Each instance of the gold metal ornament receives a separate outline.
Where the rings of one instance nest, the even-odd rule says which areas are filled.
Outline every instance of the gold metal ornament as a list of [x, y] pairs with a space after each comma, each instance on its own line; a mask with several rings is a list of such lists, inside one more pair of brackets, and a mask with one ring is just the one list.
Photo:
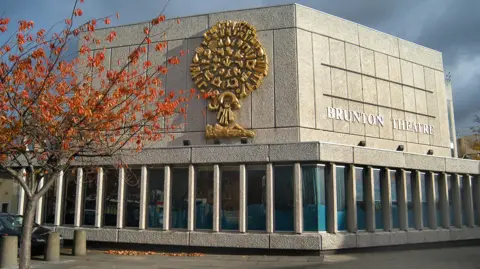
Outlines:
[[212, 111], [217, 111], [217, 124], [206, 126], [206, 138], [254, 137], [255, 133], [242, 127], [235, 122], [235, 115], [233, 111], [241, 108], [240, 100], [246, 97], [260, 86], [264, 78], [268, 73], [268, 62], [266, 53], [264, 48], [257, 38], [256, 28], [246, 22], [220, 21], [204, 34], [204, 40], [196, 50], [190, 69], [192, 78], [199, 90], [208, 96], [209, 102], [208, 108]]

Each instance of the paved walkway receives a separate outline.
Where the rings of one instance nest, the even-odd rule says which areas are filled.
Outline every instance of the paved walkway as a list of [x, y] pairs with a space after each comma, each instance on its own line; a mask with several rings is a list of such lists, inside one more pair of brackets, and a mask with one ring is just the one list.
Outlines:
[[187, 257], [151, 256], [124, 256], [106, 255], [98, 251], [89, 252], [88, 256], [81, 258], [69, 256], [62, 256], [62, 261], [54, 264], [41, 261], [33, 261], [32, 268], [45, 269], [145, 269], [176, 268], [240, 268], [244, 269], [255, 268], [280, 268], [289, 269], [312, 268], [359, 269], [409, 269], [414, 268], [431, 269], [467, 269], [480, 268], [480, 247], [458, 247], [452, 248], [381, 252], [372, 252], [326, 255], [323, 261], [317, 256], [244, 256], [222, 255], [208, 255], [201, 257]]

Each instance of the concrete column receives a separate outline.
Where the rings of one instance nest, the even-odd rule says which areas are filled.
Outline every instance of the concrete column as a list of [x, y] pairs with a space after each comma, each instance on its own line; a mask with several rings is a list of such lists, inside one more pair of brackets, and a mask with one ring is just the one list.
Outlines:
[[17, 258], [18, 256], [18, 237], [16, 236], [5, 236], [0, 238], [0, 268], [17, 268], [18, 266]]
[[189, 184], [188, 191], [188, 216], [187, 225], [188, 231], [194, 231], [195, 229], [195, 186], [195, 169], [193, 165], [189, 165], [188, 184]]
[[328, 167], [326, 187], [327, 189], [327, 232], [330, 233], [337, 233], [338, 229], [337, 212], [337, 204], [336, 181], [336, 167], [335, 163], [331, 163]]
[[[38, 201], [36, 209], [35, 222], [38, 224], [42, 224], [43, 222], [43, 210], [44, 202], [43, 204], [44, 198], [45, 197], [41, 197]], [[39, 182], [37, 189], [38, 190], [40, 190], [44, 185], [45, 179], [46, 178], [42, 177]]]
[[273, 233], [274, 231], [274, 185], [273, 170], [273, 166], [270, 162], [266, 167], [266, 229], [267, 233]]
[[446, 229], [450, 228], [450, 219], [449, 200], [450, 198], [448, 192], [448, 185], [447, 180], [448, 182], [447, 174], [443, 172], [440, 176], [439, 181], [440, 179], [439, 186], [439, 195], [441, 205], [441, 209], [442, 221], [441, 226]]
[[356, 170], [354, 165], [350, 165], [348, 171], [348, 175], [346, 185], [346, 189], [347, 209], [348, 207], [347, 214], [348, 214], [347, 219], [347, 228], [349, 232], [353, 233], [357, 233], [357, 218], [356, 195]]
[[239, 166], [240, 172], [240, 177], [239, 188], [240, 194], [239, 215], [239, 230], [242, 234], [247, 232], [247, 217], [248, 219], [247, 212], [247, 177], [246, 166], [243, 164]]
[[64, 172], [60, 171], [57, 181], [56, 190], [56, 200], [55, 213], [54, 224], [55, 226], [59, 226], [61, 225], [62, 217], [63, 199], [64, 200], [63, 194], [64, 184]]
[[[475, 188], [473, 188], [472, 192], [474, 193], [475, 211], [474, 213], [476, 217], [480, 220], [480, 175], [476, 175], [471, 179], [475, 181]], [[479, 223], [476, 223], [476, 225], [479, 225]]]
[[400, 230], [407, 230], [408, 228], [408, 212], [407, 205], [406, 174], [406, 170], [402, 169], [396, 173], [400, 174], [397, 177], [397, 197], [399, 213], [399, 226]]
[[[23, 188], [19, 183], [18, 186], [18, 208], [17, 213], [20, 215], [24, 215], [25, 201], [25, 192]], [[22, 168], [20, 172], [23, 180], [26, 182], [26, 169]]]
[[[436, 216], [436, 192], [435, 175], [433, 172], [429, 172], [426, 177], [426, 182], [425, 186], [427, 187], [427, 192], [428, 214], [428, 227], [431, 229], [437, 229]], [[426, 214], [426, 211], [422, 213]]]
[[452, 176], [451, 189], [452, 187], [452, 197], [453, 207], [454, 221], [453, 225], [458, 228], [462, 228], [462, 207], [460, 189], [460, 185], [461, 175], [456, 174]]
[[421, 183], [420, 176], [421, 178], [420, 170], [419, 172], [418, 170], [414, 172], [414, 177], [412, 181], [411, 180], [412, 188], [412, 195], [414, 210], [414, 220], [415, 228], [418, 230], [423, 230], [422, 206], [422, 198]]
[[119, 176], [118, 181], [119, 179], [118, 188], [118, 193], [117, 212], [117, 228], [119, 229], [123, 229], [124, 227], [124, 217], [125, 197], [125, 170], [122, 166], [120, 169], [119, 167]]
[[46, 246], [44, 256], [44, 260], [47, 261], [59, 261], [60, 259], [60, 236], [58, 232], [50, 232], [48, 235], [47, 241], [46, 242]]
[[164, 168], [164, 202], [163, 223], [163, 230], [167, 230], [166, 231], [170, 230], [170, 224], [171, 204], [171, 167], [167, 165]]
[[295, 163], [294, 166], [294, 225], [295, 233], [299, 234], [303, 233], [303, 209], [302, 178], [302, 172], [300, 163]]
[[95, 228], [99, 228], [102, 227], [103, 219], [104, 192], [104, 173], [103, 168], [99, 167], [98, 169], [97, 167], [97, 183], [96, 202], [95, 223]]
[[463, 184], [464, 194], [465, 192], [465, 197], [463, 197], [464, 201], [463, 201], [466, 208], [465, 207], [466, 215], [466, 222], [468, 227], [474, 227], [474, 210], [473, 205], [472, 184], [472, 180], [470, 175], [465, 175], [467, 176], [464, 176]]
[[141, 173], [140, 192], [140, 204], [139, 225], [139, 229], [141, 230], [145, 230], [146, 228], [147, 215], [148, 191], [147, 187], [148, 183], [147, 178], [148, 178], [148, 174], [147, 167], [142, 165], [141, 169]]
[[86, 234], [85, 230], [75, 230], [74, 233], [74, 240], [72, 250], [72, 254], [75, 256], [82, 256], [86, 255], [87, 251], [86, 250]]
[[364, 198], [366, 210], [366, 231], [369, 232], [374, 232], [375, 230], [375, 208], [374, 185], [374, 172], [372, 167], [368, 167], [367, 169], [366, 176], [364, 179], [364, 185], [365, 187], [364, 192], [365, 196]]
[[391, 184], [390, 169], [387, 168], [382, 171], [381, 176], [381, 198], [382, 210], [384, 229], [386, 231], [391, 231], [393, 227], [392, 212], [392, 203], [391, 188]]
[[220, 227], [221, 199], [221, 190], [220, 173], [220, 169], [219, 165], [214, 165], [213, 186], [214, 201], [213, 202], [213, 230], [214, 232], [218, 232], [220, 231]]
[[80, 227], [81, 225], [82, 219], [83, 191], [83, 169], [81, 168], [77, 168], [77, 178], [76, 193], [75, 212], [74, 223], [74, 227]]

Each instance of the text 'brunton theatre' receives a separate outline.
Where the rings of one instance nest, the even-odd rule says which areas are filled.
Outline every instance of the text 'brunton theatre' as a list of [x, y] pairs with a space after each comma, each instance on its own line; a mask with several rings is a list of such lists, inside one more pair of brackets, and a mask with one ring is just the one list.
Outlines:
[[[65, 239], [72, 239], [74, 229], [86, 229], [89, 241], [167, 245], [174, 246], [318, 250], [371, 247], [475, 239], [480, 239], [480, 162], [456, 158], [451, 86], [444, 79], [442, 53], [300, 5], [288, 5], [192, 16], [166, 22], [167, 51], [160, 55], [154, 49], [157, 39], [147, 46], [148, 60], [159, 64], [182, 51], [187, 53], [179, 65], [171, 68], [163, 80], [166, 91], [192, 89], [209, 94], [210, 99], [194, 99], [189, 103], [186, 117], [179, 115], [172, 120], [182, 128], [173, 134], [174, 139], [159, 142], [134, 155], [128, 154], [124, 158], [129, 168], [116, 168], [101, 160], [93, 175], [80, 165], [73, 171], [64, 171], [53, 188], [38, 204], [36, 222], [55, 228]], [[147, 22], [113, 28], [122, 37], [97, 50], [104, 50], [109, 63], [115, 63], [135, 46]], [[101, 29], [94, 34], [104, 36], [113, 29]], [[22, 194], [20, 190], [19, 208], [22, 215]]]

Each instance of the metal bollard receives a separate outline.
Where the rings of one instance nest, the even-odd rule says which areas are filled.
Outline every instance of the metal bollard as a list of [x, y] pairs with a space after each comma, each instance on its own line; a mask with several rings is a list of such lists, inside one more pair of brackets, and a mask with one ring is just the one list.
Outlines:
[[18, 237], [16, 236], [5, 236], [0, 238], [0, 268], [16, 268], [18, 267], [18, 263], [17, 259], [18, 255]]
[[45, 261], [59, 261], [60, 259], [60, 238], [59, 233], [55, 232], [52, 232], [48, 234], [48, 236], [45, 249], [44, 258]]
[[74, 256], [82, 256], [86, 255], [86, 232], [83, 230], [75, 230], [74, 235], [74, 239], [72, 251]]

